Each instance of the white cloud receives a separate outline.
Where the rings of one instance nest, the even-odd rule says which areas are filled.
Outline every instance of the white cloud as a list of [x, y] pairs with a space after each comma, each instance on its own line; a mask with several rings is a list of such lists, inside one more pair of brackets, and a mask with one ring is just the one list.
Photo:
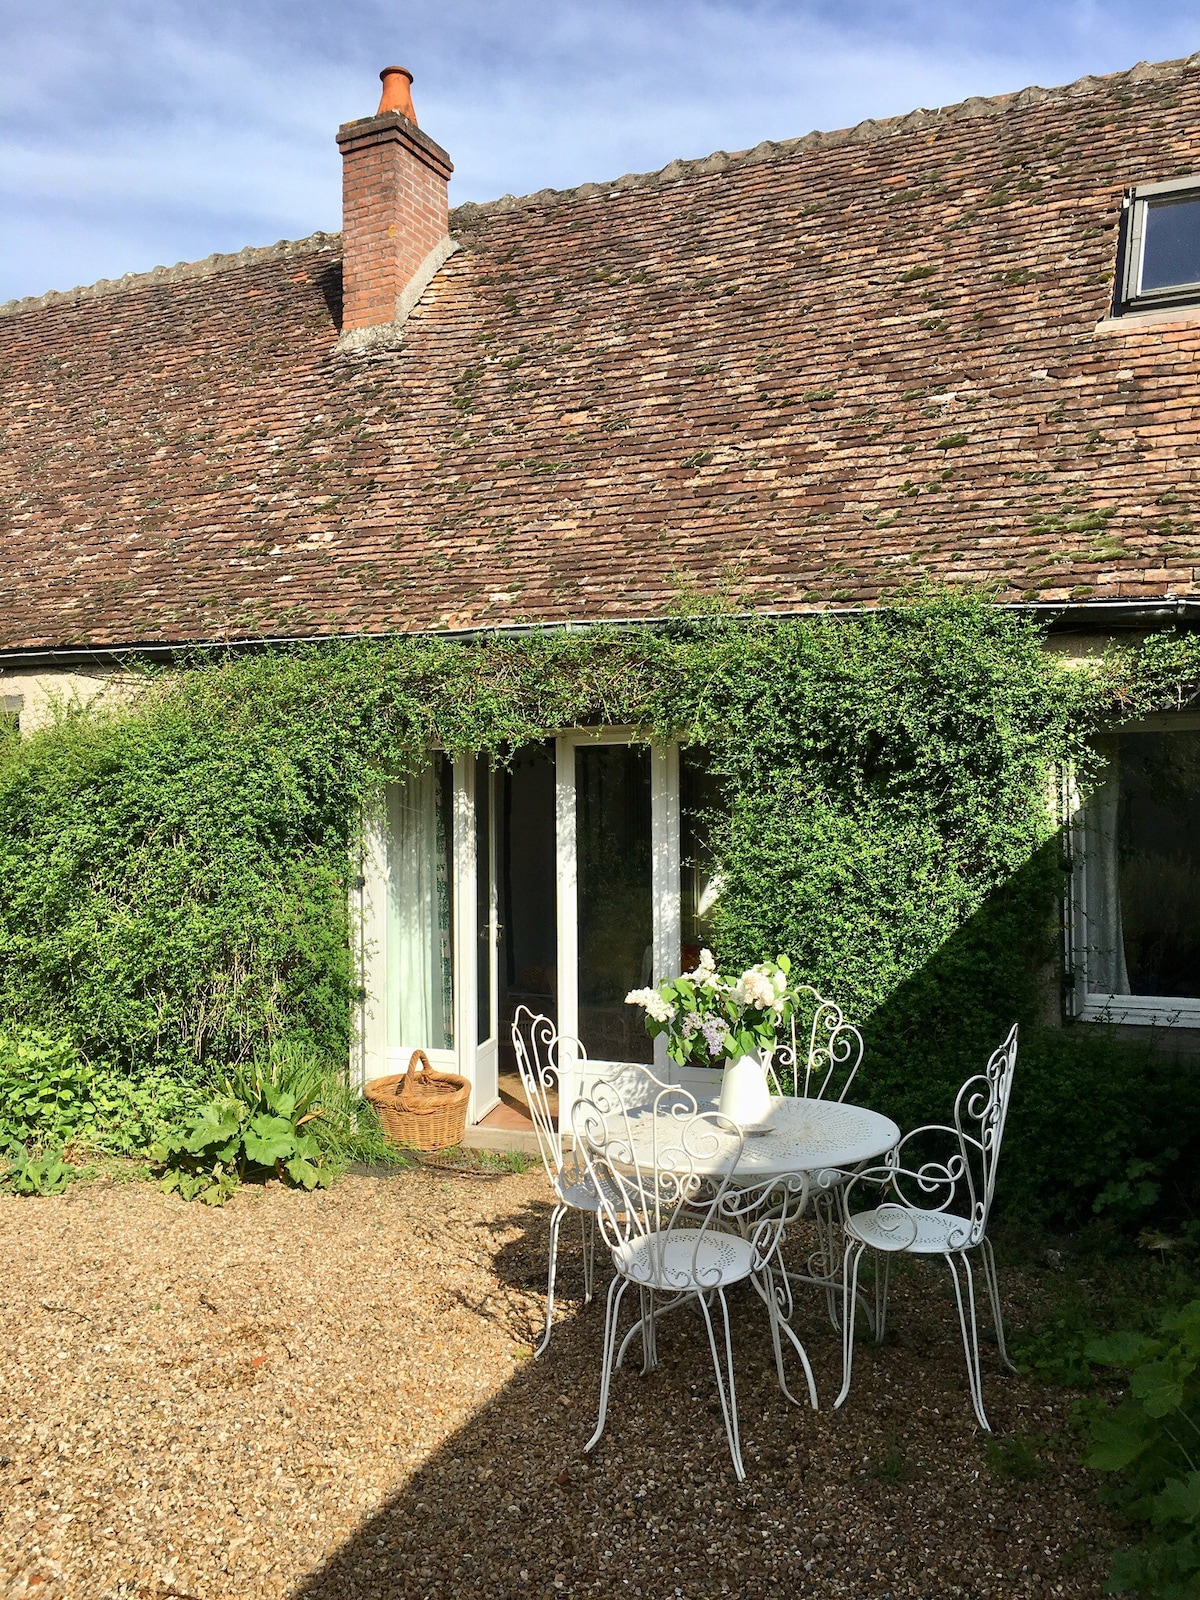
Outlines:
[[374, 111], [378, 67], [396, 59], [412, 68], [421, 123], [456, 161], [455, 199], [481, 199], [652, 169], [671, 160], [958, 100], [1186, 53], [1196, 39], [1191, 10], [1169, 2], [1133, 11], [1120, 3], [961, 3], [955, 0], [617, 0], [341, 0], [210, 0], [200, 9], [176, 0], [50, 0], [9, 22], [0, 53], [0, 220], [7, 246], [0, 264], [0, 299], [338, 225], [340, 172], [333, 136], [338, 122]]

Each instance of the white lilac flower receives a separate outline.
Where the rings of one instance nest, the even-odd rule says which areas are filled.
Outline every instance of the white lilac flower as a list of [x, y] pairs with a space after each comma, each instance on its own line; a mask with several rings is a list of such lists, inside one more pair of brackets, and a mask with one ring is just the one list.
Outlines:
[[627, 994], [625, 1004], [641, 1005], [655, 1021], [662, 1023], [670, 1022], [676, 1016], [676, 1007], [667, 1001], [653, 988], [645, 988], [631, 991]]
[[770, 975], [761, 966], [748, 969], [742, 974], [734, 990], [734, 1000], [741, 1006], [753, 1005], [757, 1009], [762, 1010], [773, 1005], [777, 997], [775, 985]]
[[721, 1053], [727, 1037], [727, 1031], [723, 1023], [717, 1018], [708, 1018], [702, 1025], [702, 1031], [709, 1048], [710, 1055], [715, 1057]]
[[710, 950], [702, 948], [697, 966], [683, 975], [697, 987], [712, 991], [720, 987], [720, 980], [716, 970], [715, 958]]
[[685, 1038], [689, 1038], [697, 1032], [702, 1027], [702, 1020], [699, 1013], [693, 1011], [685, 1014], [682, 1023], [682, 1033]]

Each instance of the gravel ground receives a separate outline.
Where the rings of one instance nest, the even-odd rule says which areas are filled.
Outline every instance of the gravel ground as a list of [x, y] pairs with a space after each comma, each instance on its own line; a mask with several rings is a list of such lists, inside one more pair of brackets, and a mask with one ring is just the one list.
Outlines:
[[[541, 1313], [548, 1207], [541, 1175], [453, 1177], [425, 1168], [386, 1178], [352, 1176], [327, 1194], [249, 1189], [222, 1212], [182, 1203], [145, 1184], [96, 1183], [52, 1200], [1, 1199], [0, 1595], [168, 1600], [557, 1596], [925, 1597], [1100, 1596], [1112, 1534], [1064, 1437], [1072, 1395], [987, 1370], [984, 1391], [999, 1443], [989, 1446], [972, 1419], [945, 1274], [915, 1270], [894, 1285], [894, 1335], [882, 1349], [866, 1348], [844, 1411], [789, 1408], [776, 1389], [761, 1305], [743, 1294], [733, 1304], [747, 1483], [738, 1487], [729, 1464], [701, 1323], [688, 1312], [663, 1324], [659, 1372], [618, 1374], [607, 1436], [592, 1459], [582, 1451], [594, 1420], [602, 1310], [569, 1300], [547, 1356], [531, 1362], [529, 1342]], [[815, 1295], [798, 1317], [826, 1408], [837, 1389], [839, 1350]], [[1014, 1322], [1037, 1285], [1011, 1274], [1004, 1288]], [[561, 1261], [570, 1291], [579, 1280], [575, 1237]]]

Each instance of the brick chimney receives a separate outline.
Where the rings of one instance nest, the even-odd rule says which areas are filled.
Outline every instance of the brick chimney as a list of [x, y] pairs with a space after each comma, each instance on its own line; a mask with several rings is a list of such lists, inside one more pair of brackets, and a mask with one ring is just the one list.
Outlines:
[[382, 70], [383, 93], [376, 115], [344, 124], [336, 135], [343, 159], [343, 338], [360, 330], [389, 327], [403, 321], [438, 268], [455, 247], [448, 233], [448, 182], [453, 169], [447, 153], [418, 129], [410, 91], [412, 73], [395, 66]]

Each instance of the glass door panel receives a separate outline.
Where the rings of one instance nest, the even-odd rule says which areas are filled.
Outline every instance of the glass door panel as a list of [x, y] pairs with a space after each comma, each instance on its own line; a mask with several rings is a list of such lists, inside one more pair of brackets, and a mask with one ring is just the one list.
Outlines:
[[647, 745], [579, 745], [575, 751], [575, 845], [577, 884], [576, 934], [578, 1035], [592, 1060], [654, 1062], [653, 1043], [645, 1032], [641, 1010], [625, 1005], [627, 991], [651, 983], [654, 974], [653, 947], [651, 753]]
[[495, 862], [494, 781], [490, 760], [481, 756], [473, 761], [473, 814], [475, 845], [475, 936], [474, 940], [475, 1002], [474, 1113], [480, 1117], [499, 1098], [496, 995], [497, 959], [497, 901]]
[[386, 992], [387, 996], [386, 1038], [389, 1051], [454, 1050], [453, 961], [454, 921], [452, 857], [453, 849], [453, 788], [451, 763], [438, 752], [428, 768], [401, 783], [388, 785], [386, 794], [387, 826]]
[[553, 743], [541, 743], [517, 749], [508, 765], [496, 772], [496, 842], [499, 871], [499, 1025], [503, 1060], [515, 1071], [509, 1032], [515, 1011], [522, 1004], [557, 1021], [557, 958], [555, 819], [555, 759]]
[[704, 750], [689, 747], [679, 752], [680, 796], [680, 881], [681, 937], [680, 970], [693, 970], [698, 963], [702, 948], [714, 949], [713, 916], [721, 884], [715, 866], [711, 835], [714, 826], [725, 809], [721, 780], [710, 771]]

